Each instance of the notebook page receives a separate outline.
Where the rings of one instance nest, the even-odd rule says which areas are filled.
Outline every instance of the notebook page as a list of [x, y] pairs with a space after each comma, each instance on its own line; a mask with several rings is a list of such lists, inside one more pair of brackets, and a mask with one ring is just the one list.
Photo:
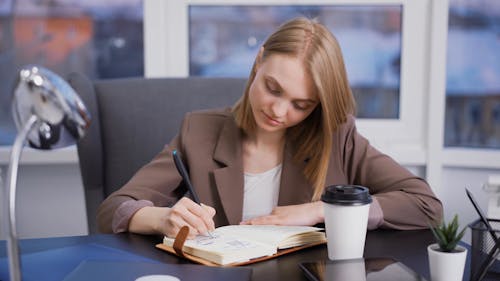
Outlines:
[[[186, 240], [183, 249], [187, 253], [221, 264], [225, 264], [244, 261], [264, 256], [269, 256], [275, 254], [277, 251], [275, 247], [242, 237], [222, 232], [218, 229], [217, 229], [211, 233], [213, 237], [200, 235], [191, 240]], [[174, 239], [166, 237], [164, 239], [164, 244], [171, 246], [173, 245]]]
[[217, 228], [218, 232], [228, 236], [230, 236], [251, 239], [252, 241], [256, 241], [267, 244], [272, 245], [276, 248], [285, 240], [293, 236], [311, 232], [314, 232], [322, 230], [321, 228], [312, 227], [308, 226], [288, 226], [266, 225], [230, 225]]

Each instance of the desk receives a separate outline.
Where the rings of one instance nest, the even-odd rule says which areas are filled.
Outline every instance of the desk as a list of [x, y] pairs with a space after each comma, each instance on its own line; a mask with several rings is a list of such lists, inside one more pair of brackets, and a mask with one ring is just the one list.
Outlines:
[[[125, 251], [164, 263], [175, 264], [189, 264], [190, 262], [176, 257], [154, 247], [155, 244], [161, 241], [161, 237], [155, 236], [145, 236], [133, 234], [120, 234], [116, 235], [96, 235], [56, 238], [34, 239], [20, 240], [21, 254], [28, 254], [46, 250], [92, 243]], [[383, 256], [395, 258], [430, 280], [426, 246], [434, 242], [431, 232], [427, 230], [410, 231], [377, 230], [368, 232], [365, 250], [365, 257], [378, 257]], [[326, 245], [321, 245], [316, 247], [297, 252], [274, 259], [251, 265], [253, 271], [251, 280], [268, 280], [305, 281], [305, 277], [297, 266], [298, 262], [327, 259], [327, 252]], [[0, 242], [0, 258], [5, 258], [6, 254], [5, 240]], [[470, 258], [468, 258], [464, 280], [469, 280], [469, 270]]]

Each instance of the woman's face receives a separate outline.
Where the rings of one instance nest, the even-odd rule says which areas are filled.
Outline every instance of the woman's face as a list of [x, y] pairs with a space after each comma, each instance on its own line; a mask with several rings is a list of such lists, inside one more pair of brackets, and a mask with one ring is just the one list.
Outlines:
[[249, 89], [249, 99], [253, 114], [255, 118], [258, 129], [267, 132], [279, 132], [284, 133], [286, 129], [298, 124], [302, 121], [312, 112], [319, 102], [317, 95], [313, 92], [313, 84], [309, 76], [304, 69], [302, 61], [295, 57], [279, 54], [274, 54], [257, 64], [255, 78]]

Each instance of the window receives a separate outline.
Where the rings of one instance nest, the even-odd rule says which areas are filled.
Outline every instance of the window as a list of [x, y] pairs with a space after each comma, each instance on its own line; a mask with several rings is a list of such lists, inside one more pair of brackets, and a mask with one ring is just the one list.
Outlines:
[[310, 18], [317, 18], [328, 27], [337, 38], [342, 49], [350, 82], [358, 104], [358, 118], [399, 118], [399, 95], [401, 52], [401, 19], [402, 9], [401, 5], [368, 6], [331, 5], [327, 6], [290, 5], [286, 6], [253, 6], [237, 5], [233, 6], [215, 5], [189, 5], [189, 75], [212, 77], [218, 76], [231, 77], [248, 77], [255, 56], [266, 37], [282, 23], [291, 18], [302, 16]]
[[41, 65], [57, 73], [63, 77], [71, 72], [82, 72], [92, 78], [107, 78], [143, 75], [143, 26], [142, 21], [143, 13], [142, 0], [87, 1], [67, 0], [52, 1], [12, 0], [0, 1], [0, 81], [5, 81], [0, 84], [0, 145], [10, 145], [13, 141], [16, 131], [12, 120], [10, 107], [11, 91], [17, 70], [27, 64], [36, 64]]
[[488, 148], [500, 149], [500, 2], [495, 0], [450, 0], [449, 17], [447, 68], [445, 134], [444, 144], [448, 147]]
[[[358, 129], [377, 147], [404, 163], [420, 165], [426, 162], [426, 146], [425, 141], [427, 78], [428, 22], [430, 0], [349, 0], [345, 1], [327, 0], [311, 2], [306, 0], [290, 1], [268, 0], [201, 0], [163, 1], [145, 0], [145, 77], [185, 77], [191, 75], [226, 75], [224, 68], [229, 66], [232, 76], [246, 76], [257, 47], [273, 29], [287, 19], [300, 14], [310, 17], [318, 16], [333, 32], [343, 49], [350, 81], [359, 104]], [[236, 34], [231, 40], [227, 39], [229, 34]]]

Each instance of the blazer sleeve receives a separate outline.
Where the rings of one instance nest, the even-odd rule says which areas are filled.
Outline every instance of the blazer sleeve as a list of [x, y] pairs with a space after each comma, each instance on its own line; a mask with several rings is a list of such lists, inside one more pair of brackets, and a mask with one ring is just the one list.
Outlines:
[[[176, 169], [171, 152], [176, 149], [184, 156], [182, 141], [183, 132], [187, 131], [188, 115], [184, 119], [180, 134], [173, 139], [154, 159], [137, 171], [135, 175], [122, 187], [108, 196], [101, 204], [98, 209], [97, 216], [97, 222], [99, 231], [105, 233], [113, 233], [112, 225], [115, 212], [124, 202], [132, 200], [143, 200], [150, 201], [155, 206], [172, 206], [185, 194], [185, 188], [181, 185], [182, 179]], [[128, 227], [128, 220], [126, 224]]]
[[380, 227], [398, 229], [415, 229], [428, 228], [429, 223], [442, 220], [443, 213], [442, 204], [425, 180], [414, 175], [396, 162], [390, 157], [380, 152], [371, 145], [368, 140], [358, 133], [352, 115], [345, 125], [341, 127], [341, 145], [343, 149], [342, 158], [344, 171], [349, 183], [362, 185], [368, 187], [371, 193], [378, 201], [383, 212], [383, 221]]

